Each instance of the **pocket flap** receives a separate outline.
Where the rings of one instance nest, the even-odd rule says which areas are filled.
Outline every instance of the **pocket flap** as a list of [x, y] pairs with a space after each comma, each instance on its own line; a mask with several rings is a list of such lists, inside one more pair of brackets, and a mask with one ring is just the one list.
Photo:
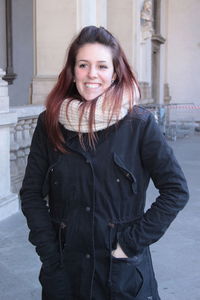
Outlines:
[[136, 179], [133, 173], [126, 165], [119, 155], [115, 153], [114, 152], [113, 157], [115, 163], [126, 178], [131, 181], [132, 187], [133, 192], [136, 193], [137, 193], [137, 184]]

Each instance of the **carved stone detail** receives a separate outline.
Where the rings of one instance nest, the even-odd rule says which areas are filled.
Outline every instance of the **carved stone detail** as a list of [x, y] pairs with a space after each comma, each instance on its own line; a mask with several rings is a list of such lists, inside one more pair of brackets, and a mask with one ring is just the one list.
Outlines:
[[165, 83], [164, 86], [164, 104], [169, 104], [171, 100], [170, 92], [168, 83]]
[[153, 22], [152, 5], [152, 0], [145, 0], [143, 4], [142, 10], [141, 11], [141, 15], [140, 20], [141, 18], [141, 24], [142, 34], [143, 40], [150, 39], [154, 31], [153, 28]]
[[153, 103], [152, 94], [151, 87], [148, 82], [140, 82], [141, 94], [140, 104], [142, 104]]

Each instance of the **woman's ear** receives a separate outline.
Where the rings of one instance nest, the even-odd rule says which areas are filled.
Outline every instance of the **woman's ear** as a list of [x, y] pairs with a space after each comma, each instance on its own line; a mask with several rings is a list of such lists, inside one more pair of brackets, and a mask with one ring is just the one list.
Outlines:
[[116, 77], [116, 73], [113, 73], [112, 79], [112, 83], [115, 81], [117, 76]]

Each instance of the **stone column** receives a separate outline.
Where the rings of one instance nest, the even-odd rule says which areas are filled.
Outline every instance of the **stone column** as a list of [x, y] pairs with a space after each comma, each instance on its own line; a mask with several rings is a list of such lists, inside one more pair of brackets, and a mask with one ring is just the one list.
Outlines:
[[9, 104], [8, 89], [7, 82], [1, 79], [6, 73], [0, 68], [0, 220], [2, 220], [19, 210], [19, 206], [18, 195], [11, 193], [10, 188], [10, 125], [17, 122], [17, 115], [13, 112], [9, 112]]
[[107, 12], [107, 0], [59, 0], [60, 1], [52, 0], [33, 0], [34, 22], [34, 47], [35, 51], [34, 56], [34, 76], [32, 84], [32, 104], [43, 104], [47, 95], [50, 91], [55, 83], [58, 75], [63, 68], [66, 56], [66, 51], [72, 39], [82, 27], [89, 25], [106, 26]]
[[81, 28], [91, 25], [107, 27], [107, 0], [78, 0], [77, 3], [77, 28], [78, 32]]
[[139, 38], [138, 56], [139, 72], [139, 79], [141, 88], [142, 96], [142, 104], [148, 104], [153, 102], [152, 95], [152, 70], [151, 72], [152, 64], [152, 59], [151, 55], [152, 51], [152, 46], [151, 39], [153, 31], [153, 24], [154, 20], [153, 19], [152, 0], [140, 0], [139, 2], [138, 11], [140, 15], [140, 19], [139, 21], [140, 27], [138, 32]]
[[130, 63], [136, 72], [135, 66], [136, 56], [136, 38], [138, 18], [137, 17], [137, 1], [128, 0], [124, 1], [118, 0], [108, 0], [107, 3], [107, 27], [117, 38], [122, 46], [125, 52]]
[[32, 85], [32, 104], [43, 104], [47, 95], [55, 84], [57, 77], [64, 65], [67, 48], [73, 37], [77, 31], [77, 9], [78, 1], [64, 0], [54, 1], [56, 0], [34, 0], [33, 4], [34, 18], [33, 16], [34, 26], [34, 50], [35, 48], [34, 57], [34, 75]]

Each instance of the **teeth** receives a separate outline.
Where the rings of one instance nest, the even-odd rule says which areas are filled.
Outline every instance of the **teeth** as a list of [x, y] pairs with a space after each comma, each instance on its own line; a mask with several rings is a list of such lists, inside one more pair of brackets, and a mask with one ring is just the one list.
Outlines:
[[85, 84], [87, 88], [95, 88], [99, 87], [99, 84]]

